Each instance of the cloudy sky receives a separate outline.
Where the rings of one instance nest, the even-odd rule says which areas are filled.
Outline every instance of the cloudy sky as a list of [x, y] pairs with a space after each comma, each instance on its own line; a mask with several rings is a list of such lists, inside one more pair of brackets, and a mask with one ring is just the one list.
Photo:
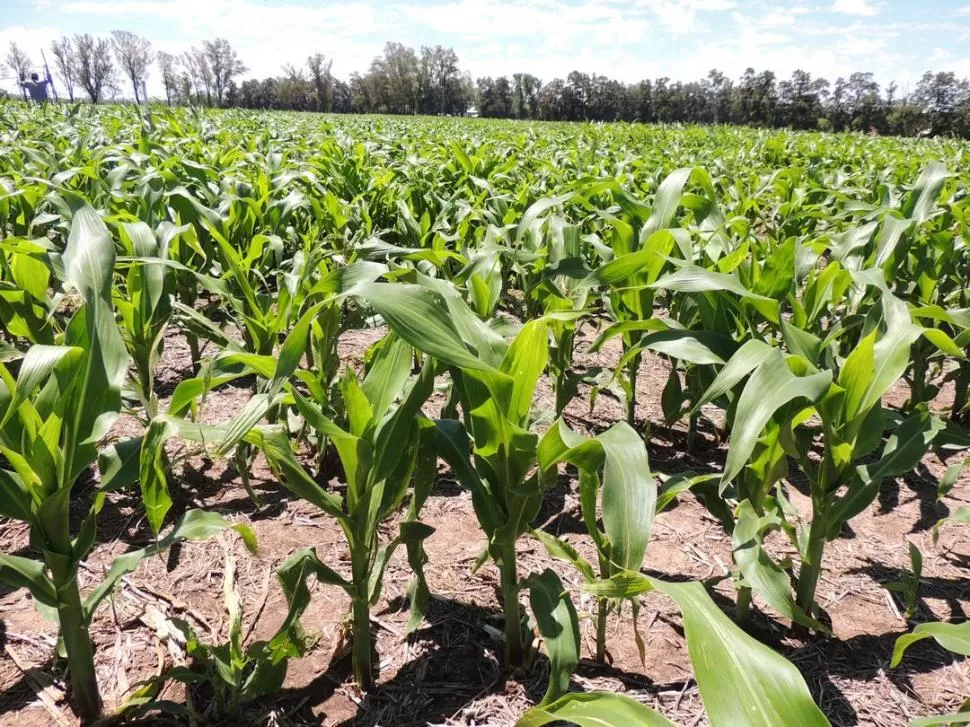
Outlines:
[[[462, 65], [476, 77], [528, 71], [547, 81], [575, 69], [603, 74], [626, 81], [667, 76], [676, 80], [696, 80], [715, 67], [735, 79], [749, 66], [787, 75], [797, 67], [831, 79], [858, 70], [871, 70], [883, 84], [896, 80], [902, 92], [913, 86], [924, 70], [951, 70], [970, 78], [970, 0], [795, 0], [776, 2], [757, 0], [345, 0], [1, 0], [0, 45], [4, 52], [13, 39], [40, 64], [40, 53], [57, 36], [79, 32], [106, 35], [113, 29], [126, 29], [148, 37], [159, 48], [176, 54], [206, 38], [225, 37], [237, 48], [252, 77], [277, 74], [282, 63], [302, 64], [308, 54], [319, 51], [334, 59], [333, 70], [340, 77], [364, 70], [388, 39], [414, 46], [441, 44], [456, 48]], [[161, 93], [156, 73], [149, 83], [150, 92]], [[16, 88], [7, 71], [2, 86]]]

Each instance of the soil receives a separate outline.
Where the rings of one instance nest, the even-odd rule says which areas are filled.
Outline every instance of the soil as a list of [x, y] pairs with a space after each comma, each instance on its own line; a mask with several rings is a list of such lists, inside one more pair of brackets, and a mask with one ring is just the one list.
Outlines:
[[[316, 641], [303, 658], [291, 660], [283, 691], [246, 705], [236, 723], [283, 725], [510, 725], [544, 693], [549, 663], [539, 655], [517, 680], [504, 677], [497, 571], [491, 563], [472, 571], [485, 542], [467, 495], [441, 466], [436, 488], [422, 512], [422, 520], [436, 529], [426, 543], [428, 580], [433, 596], [424, 625], [406, 637], [409, 570], [402, 550], [391, 561], [373, 623], [380, 679], [366, 695], [353, 686], [343, 629], [349, 601], [340, 589], [314, 584], [303, 624]], [[965, 620], [970, 594], [970, 534], [961, 526], [946, 526], [934, 545], [930, 528], [938, 520], [967, 502], [969, 478], [963, 474], [949, 496], [937, 502], [935, 485], [948, 464], [929, 454], [913, 474], [884, 484], [877, 502], [852, 521], [844, 536], [828, 545], [818, 596], [831, 621], [834, 637], [793, 638], [789, 625], [758, 608], [749, 629], [795, 662], [832, 725], [903, 725], [915, 717], [954, 711], [970, 693], [969, 666], [928, 640], [913, 646], [898, 669], [888, 668], [894, 641], [917, 620]], [[340, 529], [311, 505], [288, 495], [258, 457], [251, 478], [262, 504], [253, 506], [233, 469], [195, 454], [181, 460], [172, 479], [175, 503], [170, 519], [190, 507], [203, 507], [250, 526], [258, 537], [259, 553], [249, 554], [238, 538], [224, 535], [203, 543], [185, 543], [141, 564], [98, 611], [92, 625], [100, 686], [107, 710], [117, 709], [140, 683], [183, 659], [163, 633], [168, 619], [183, 619], [208, 643], [224, 643], [229, 635], [222, 583], [228, 557], [234, 559], [247, 643], [271, 637], [285, 616], [285, 601], [272, 573], [293, 550], [313, 545], [324, 562], [346, 573], [346, 549]], [[638, 624], [647, 648], [641, 663], [629, 608], [609, 625], [607, 665], [593, 662], [593, 624], [583, 619], [584, 658], [573, 679], [576, 690], [613, 689], [655, 707], [679, 725], [707, 725], [685, 646], [679, 613], [663, 595], [645, 597]], [[63, 661], [53, 659], [56, 628], [35, 610], [25, 590], [0, 590], [0, 725], [77, 724], [67, 704]], [[685, 495], [656, 518], [644, 570], [669, 578], [716, 579], [728, 574], [731, 540], [693, 496]], [[637, 420], [648, 430], [651, 465], [655, 472], [719, 471], [725, 453], [709, 426], [688, 453], [684, 426], [664, 427], [659, 395], [668, 377], [668, 363], [647, 355], [638, 382]], [[95, 586], [116, 555], [153, 541], [135, 492], [110, 495], [99, 521], [98, 545], [79, 573], [82, 590]], [[565, 476], [548, 493], [538, 521], [588, 555], [593, 551], [577, 513], [575, 481]], [[577, 430], [598, 431], [625, 417], [622, 402], [604, 389], [589, 408], [591, 388], [584, 384], [565, 416]], [[520, 572], [554, 568], [569, 587], [582, 617], [594, 608], [571, 567], [551, 560], [536, 542], [520, 540]], [[169, 332], [157, 385], [163, 404], [179, 381], [193, 374], [188, 350], [180, 333]], [[903, 617], [904, 604], [886, 588], [909, 569], [908, 541], [920, 547], [924, 559], [918, 611], [910, 623]], [[202, 413], [206, 422], [228, 421], [245, 403], [253, 391], [240, 383], [211, 394]], [[609, 366], [619, 358], [615, 339], [594, 354], [587, 350], [596, 333], [587, 328], [579, 338], [577, 367]], [[350, 331], [341, 336], [340, 353], [347, 365], [359, 365], [364, 349], [380, 337], [381, 331]], [[20, 523], [0, 523], [0, 548], [7, 553], [31, 554], [27, 530]], [[729, 578], [715, 586], [715, 596], [730, 613], [734, 596]], [[141, 429], [137, 418], [121, 417], [113, 435], [130, 437]], [[540, 412], [552, 409], [553, 396], [543, 380], [535, 404]], [[184, 703], [185, 690], [169, 685], [160, 698]], [[792, 500], [804, 511], [807, 501], [792, 482]], [[443, 399], [437, 394], [425, 408], [435, 417]], [[887, 399], [905, 401], [905, 385]], [[92, 474], [86, 493], [97, 484]]]

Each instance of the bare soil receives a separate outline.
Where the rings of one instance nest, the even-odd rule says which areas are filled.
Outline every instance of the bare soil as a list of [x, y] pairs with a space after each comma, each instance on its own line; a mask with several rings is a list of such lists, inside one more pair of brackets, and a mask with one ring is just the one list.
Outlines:
[[[436, 488], [421, 516], [436, 532], [427, 542], [429, 585], [434, 596], [424, 626], [406, 638], [408, 567], [402, 551], [393, 558], [373, 623], [380, 673], [377, 687], [362, 695], [352, 684], [344, 635], [348, 600], [339, 589], [315, 584], [303, 623], [317, 641], [304, 658], [291, 661], [283, 692], [246, 705], [240, 724], [301, 725], [510, 725], [544, 693], [549, 662], [537, 655], [524, 677], [512, 681], [504, 677], [497, 570], [490, 564], [471, 570], [485, 543], [468, 496], [442, 467]], [[885, 484], [877, 502], [852, 522], [844, 537], [828, 545], [819, 599], [831, 618], [833, 638], [793, 639], [787, 624], [759, 609], [749, 628], [797, 664], [815, 697], [834, 725], [905, 725], [911, 718], [955, 710], [970, 693], [969, 667], [929, 641], [915, 645], [896, 670], [888, 664], [895, 638], [909, 629], [900, 600], [884, 588], [909, 568], [908, 540], [925, 554], [918, 620], [965, 620], [970, 592], [970, 536], [962, 526], [946, 526], [935, 546], [929, 537], [932, 524], [968, 500], [968, 478], [964, 475], [944, 501], [936, 501], [936, 484], [947, 464], [929, 454], [915, 473]], [[222, 598], [223, 570], [230, 550], [235, 560], [248, 642], [271, 637], [285, 615], [285, 601], [272, 573], [293, 550], [314, 545], [323, 561], [340, 571], [348, 566], [342, 532], [325, 515], [281, 489], [259, 457], [251, 477], [263, 506], [253, 506], [232, 468], [194, 455], [181, 462], [175, 475], [173, 516], [191, 507], [205, 507], [254, 528], [260, 552], [251, 555], [237, 538], [225, 536], [202, 543], [186, 543], [143, 563], [98, 611], [93, 624], [99, 680], [107, 709], [119, 708], [139, 682], [160, 673], [182, 658], [163, 633], [167, 618], [185, 619], [206, 642], [221, 643], [227, 639], [228, 621]], [[638, 623], [646, 644], [645, 662], [640, 662], [629, 611], [610, 623], [607, 666], [591, 661], [594, 633], [588, 619], [582, 624], [585, 656], [573, 680], [576, 690], [613, 689], [652, 705], [680, 725], [707, 725], [687, 654], [678, 612], [664, 596], [647, 596]], [[0, 590], [0, 725], [76, 724], [67, 703], [63, 661], [53, 659], [55, 627], [35, 610], [25, 590]], [[646, 572], [673, 578], [709, 579], [728, 575], [731, 541], [697, 501], [688, 494], [657, 517], [646, 560]], [[725, 458], [710, 429], [688, 453], [684, 426], [664, 427], [659, 401], [669, 364], [647, 355], [638, 382], [638, 420], [648, 425], [652, 469], [662, 473], [718, 471]], [[98, 545], [80, 572], [81, 589], [93, 588], [116, 555], [152, 541], [135, 492], [109, 496], [99, 524]], [[548, 494], [538, 521], [588, 554], [592, 547], [577, 514], [575, 482], [564, 476]], [[566, 412], [567, 421], [578, 430], [599, 431], [624, 417], [622, 402], [603, 390], [590, 410], [590, 388], [584, 385]], [[566, 565], [552, 561], [538, 544], [524, 538], [520, 544], [521, 573], [553, 566], [570, 587], [582, 616], [594, 606], [579, 590], [579, 577]], [[182, 337], [170, 332], [158, 381], [163, 400], [193, 369]], [[237, 413], [253, 392], [243, 385], [228, 386], [209, 397], [202, 415], [207, 422], [225, 421]], [[343, 335], [339, 352], [348, 365], [358, 365], [364, 349], [381, 335], [379, 331], [350, 332]], [[609, 366], [620, 355], [615, 341], [593, 355], [586, 351], [594, 335], [588, 330], [580, 337], [578, 367]], [[26, 527], [6, 521], [0, 523], [0, 548], [7, 553], [31, 554]], [[729, 612], [735, 595], [729, 579], [716, 586], [715, 596]], [[122, 417], [114, 434], [127, 437], [140, 431], [136, 418]], [[539, 410], [553, 408], [551, 388], [544, 381], [535, 403]], [[161, 698], [182, 702], [184, 690], [169, 686]], [[792, 500], [804, 511], [807, 500], [792, 483]], [[437, 416], [442, 397], [434, 397], [425, 413]], [[905, 387], [889, 398], [905, 400]]]

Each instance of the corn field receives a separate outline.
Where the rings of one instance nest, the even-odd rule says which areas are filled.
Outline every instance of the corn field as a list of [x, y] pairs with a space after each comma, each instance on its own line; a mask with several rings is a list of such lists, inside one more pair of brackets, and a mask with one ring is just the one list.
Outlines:
[[694, 127], [567, 124], [95, 107], [33, 107], [0, 104], [0, 545], [0, 709], [9, 723], [600, 725], [940, 725], [970, 722], [969, 536], [970, 432], [970, 147], [963, 142]]

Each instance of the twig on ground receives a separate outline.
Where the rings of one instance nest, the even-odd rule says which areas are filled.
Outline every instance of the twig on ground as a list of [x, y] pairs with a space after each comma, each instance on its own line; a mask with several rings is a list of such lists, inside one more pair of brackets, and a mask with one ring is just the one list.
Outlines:
[[57, 706], [57, 698], [55, 698], [55, 689], [51, 684], [43, 685], [41, 677], [49, 678], [38, 669], [25, 666], [14, 650], [8, 644], [3, 647], [6, 653], [24, 676], [25, 680], [57, 725], [68, 727], [73, 726], [73, 720], [69, 720]]

